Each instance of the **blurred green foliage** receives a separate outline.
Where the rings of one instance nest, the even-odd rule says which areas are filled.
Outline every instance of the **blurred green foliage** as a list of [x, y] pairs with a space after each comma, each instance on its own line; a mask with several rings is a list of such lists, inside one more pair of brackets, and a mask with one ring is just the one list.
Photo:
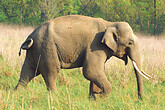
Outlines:
[[[0, 22], [10, 23], [17, 24], [23, 24], [37, 26], [48, 20], [61, 16], [75, 14], [85, 15], [95, 17], [100, 17], [106, 20], [111, 21], [125, 21], [129, 23], [133, 28], [135, 31], [139, 31], [145, 33], [149, 33], [154, 34], [152, 33], [156, 32], [156, 34], [160, 34], [164, 32], [165, 30], [165, 1], [163, 0], [156, 0], [156, 8], [154, 8], [154, 0], [0, 0]], [[154, 14], [154, 10], [156, 10], [156, 15]], [[153, 27], [155, 26], [156, 28]]]

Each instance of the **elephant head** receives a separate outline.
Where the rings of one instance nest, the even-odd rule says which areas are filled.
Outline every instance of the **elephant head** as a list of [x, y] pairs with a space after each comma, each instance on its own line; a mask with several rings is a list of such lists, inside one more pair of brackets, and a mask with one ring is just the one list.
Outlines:
[[109, 27], [106, 30], [102, 40], [102, 43], [104, 43], [113, 51], [113, 55], [125, 61], [125, 63], [126, 65], [128, 61], [128, 57], [130, 58], [133, 64], [137, 80], [138, 91], [138, 95], [139, 99], [141, 99], [141, 95], [143, 87], [142, 88], [143, 83], [141, 75], [148, 79], [151, 78], [150, 76], [143, 71], [142, 72], [141, 65], [141, 58], [139, 50], [137, 37], [134, 34], [131, 27], [130, 27], [128, 23], [124, 22], [116, 22], [118, 23], [114, 23]]

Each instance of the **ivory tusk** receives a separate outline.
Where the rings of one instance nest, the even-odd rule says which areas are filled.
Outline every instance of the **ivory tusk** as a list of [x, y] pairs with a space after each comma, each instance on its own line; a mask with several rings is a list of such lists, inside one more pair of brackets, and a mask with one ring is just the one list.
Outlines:
[[142, 70], [141, 70], [143, 74], [151, 78], [153, 78], [151, 76], [146, 73]]
[[135, 62], [133, 61], [132, 60], [133, 64], [133, 65], [135, 68], [139, 73], [140, 74], [145, 78], [149, 80], [149, 78], [142, 73], [138, 68]]

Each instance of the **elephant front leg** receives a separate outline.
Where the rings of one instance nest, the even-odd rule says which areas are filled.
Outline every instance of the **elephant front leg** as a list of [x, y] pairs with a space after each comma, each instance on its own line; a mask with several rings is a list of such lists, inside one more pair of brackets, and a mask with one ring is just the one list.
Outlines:
[[[101, 52], [97, 53], [89, 53], [91, 52], [87, 53], [87, 55], [83, 65], [83, 73], [84, 77], [90, 81], [91, 81], [90, 86], [90, 94], [94, 99], [95, 97], [94, 93], [95, 94], [98, 93], [100, 94], [104, 94], [102, 95], [108, 94], [110, 93], [112, 88], [111, 85], [107, 79], [106, 74], [105, 76], [104, 65], [105, 60], [106, 62], [106, 57], [103, 56], [106, 54], [101, 54]], [[98, 90], [100, 89], [101, 91]]]
[[83, 73], [85, 78], [89, 80], [90, 82], [91, 80], [90, 87], [90, 96], [92, 96], [95, 100], [95, 97], [96, 99], [95, 94], [99, 93], [97, 94], [107, 95], [105, 94], [110, 94], [110, 93], [112, 89], [111, 85], [107, 79], [104, 73], [104, 71], [100, 72], [102, 71], [98, 71], [96, 72], [95, 70], [89, 71], [88, 70], [88, 69], [91, 70], [92, 66], [90, 69], [90, 66], [87, 70], [87, 67], [86, 70], [83, 66], [84, 70]]

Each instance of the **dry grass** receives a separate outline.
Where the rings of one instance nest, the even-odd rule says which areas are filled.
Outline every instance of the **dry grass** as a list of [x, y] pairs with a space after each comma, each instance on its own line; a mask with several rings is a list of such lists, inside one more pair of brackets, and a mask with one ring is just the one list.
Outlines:
[[140, 42], [140, 46], [142, 53], [143, 64], [145, 68], [144, 67], [145, 71], [151, 72], [150, 73], [151, 75], [158, 80], [163, 80], [161, 81], [165, 80], [165, 78], [164, 74], [159, 74], [160, 71], [165, 71], [165, 36], [157, 37], [153, 36], [149, 37], [140, 36], [139, 40]]
[[150, 67], [147, 69], [151, 69], [153, 70], [154, 68], [163, 69], [165, 68], [165, 44], [164, 46], [165, 42], [165, 36], [163, 37], [158, 38], [153, 36], [152, 37], [148, 37], [140, 36], [139, 40], [140, 44], [139, 43], [142, 53], [143, 57], [141, 58], [143, 58], [143, 62], [145, 62], [147, 67]]
[[25, 56], [25, 52], [22, 52], [22, 57], [19, 57], [18, 53], [19, 51], [19, 49], [21, 45], [26, 38], [34, 29], [33, 27], [27, 27], [23, 26], [11, 25], [0, 24], [0, 53], [5, 60], [6, 61], [8, 62], [10, 66], [14, 68], [16, 66], [22, 67], [21, 66], [23, 62], [24, 58], [23, 56]]

